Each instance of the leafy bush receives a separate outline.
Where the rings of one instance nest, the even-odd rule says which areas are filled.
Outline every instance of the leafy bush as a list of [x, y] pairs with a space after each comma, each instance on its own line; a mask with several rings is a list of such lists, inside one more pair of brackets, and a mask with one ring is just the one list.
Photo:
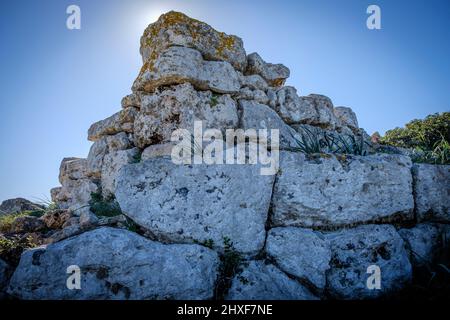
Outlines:
[[422, 150], [433, 150], [435, 147], [441, 140], [450, 141], [450, 112], [431, 114], [422, 120], [415, 119], [406, 124], [404, 128], [397, 128], [387, 131], [385, 135], [380, 140], [381, 143], [397, 147], [412, 148], [412, 149], [419, 148]]
[[123, 214], [119, 205], [115, 199], [114, 195], [110, 195], [106, 198], [104, 198], [100, 191], [97, 193], [91, 193], [91, 199], [89, 202], [90, 209], [95, 215], [100, 216], [112, 217], [115, 216]]

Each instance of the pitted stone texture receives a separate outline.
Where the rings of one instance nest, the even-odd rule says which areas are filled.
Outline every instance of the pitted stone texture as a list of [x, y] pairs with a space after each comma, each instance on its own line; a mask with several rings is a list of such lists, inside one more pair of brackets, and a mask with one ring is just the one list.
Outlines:
[[90, 149], [87, 159], [87, 172], [88, 176], [91, 176], [96, 178], [100, 178], [104, 159], [107, 154], [115, 151], [129, 149], [133, 147], [133, 144], [128, 134], [124, 132], [120, 132], [120, 133], [113, 135], [103, 137], [93, 143]]
[[417, 217], [419, 221], [429, 220], [450, 223], [450, 165], [415, 164], [413, 165], [414, 192], [416, 207]]
[[[217, 275], [218, 256], [214, 251], [198, 245], [166, 245], [151, 241], [129, 231], [104, 227], [63, 241], [27, 251], [22, 255], [20, 263], [11, 279], [8, 292], [12, 295], [21, 299], [76, 299], [80, 300], [105, 299], [209, 299], [213, 296], [214, 281]], [[81, 290], [69, 290], [66, 286], [68, 275], [65, 270], [72, 265], [79, 266], [81, 273]]]
[[144, 62], [150, 61], [156, 57], [167, 48], [175, 46], [193, 48], [201, 52], [206, 60], [210, 60], [225, 61], [231, 64], [237, 70], [243, 71], [247, 65], [246, 53], [244, 49], [242, 40], [238, 37], [233, 35], [228, 35], [222, 32], [218, 32], [206, 23], [193, 19], [179, 12], [171, 11], [159, 17], [158, 21], [149, 25], [141, 38], [141, 47], [140, 51]]
[[[327, 234], [327, 238], [331, 245], [332, 254], [331, 267], [327, 274], [327, 285], [328, 293], [334, 298], [355, 300], [373, 298], [392, 293], [402, 288], [411, 281], [412, 273], [412, 268], [402, 239], [393, 226], [389, 225], [365, 225], [351, 229], [343, 230]], [[368, 289], [367, 282], [372, 273], [367, 272], [368, 267], [374, 265], [379, 267], [381, 272], [381, 289]]]
[[331, 252], [329, 242], [320, 233], [307, 229], [290, 227], [284, 228], [274, 228], [269, 231], [266, 246], [267, 253], [276, 260], [277, 265], [285, 272], [298, 278], [308, 281], [316, 287], [323, 290], [326, 284], [326, 273], [330, 266]]
[[115, 186], [117, 174], [122, 167], [127, 164], [132, 163], [137, 161], [136, 159], [139, 154], [139, 148], [132, 148], [134, 149], [120, 150], [114, 151], [109, 153], [104, 157], [101, 176], [101, 188], [103, 195], [107, 197], [107, 196], [111, 194], [115, 194]]
[[88, 141], [98, 141], [101, 137], [109, 135], [114, 135], [120, 132], [125, 132], [132, 133], [134, 120], [138, 112], [136, 108], [131, 107], [124, 109], [105, 119], [92, 124], [88, 131]]
[[413, 218], [412, 210], [414, 206], [412, 194], [411, 160], [404, 156], [383, 154], [364, 156], [315, 155], [307, 158], [304, 154], [281, 151], [280, 156], [280, 171], [275, 182], [272, 206], [273, 211], [272, 220], [274, 226], [324, 227], [360, 224], [380, 220], [400, 219], [409, 220]]
[[253, 53], [248, 55], [247, 60], [248, 64], [244, 75], [252, 75], [256, 74], [261, 76], [270, 86], [275, 87], [281, 87], [289, 76], [291, 71], [285, 66], [281, 64], [276, 64], [266, 63], [257, 53]]
[[240, 274], [236, 275], [232, 281], [232, 285], [228, 293], [227, 299], [230, 300], [319, 300], [308, 289], [289, 277], [271, 264], [266, 264], [262, 261], [250, 261], [248, 265]]
[[201, 53], [194, 49], [182, 47], [170, 47], [156, 58], [145, 63], [133, 85], [132, 91], [140, 91], [153, 92], [159, 87], [169, 85], [174, 85], [189, 82], [197, 89], [202, 90], [210, 90], [219, 93], [237, 93], [240, 88], [239, 77], [237, 73], [229, 63], [224, 61], [207, 61], [203, 60]]
[[204, 164], [188, 165], [176, 165], [169, 159], [160, 157], [147, 160], [137, 164], [126, 165], [119, 172], [116, 182], [116, 198], [123, 212], [138, 224], [147, 229], [158, 239], [170, 242], [187, 242], [213, 240], [216, 248], [223, 248], [223, 237], [229, 237], [234, 243], [236, 249], [244, 253], [255, 254], [263, 247], [265, 238], [265, 228], [274, 176], [260, 176], [260, 165], [208, 165]]
[[171, 141], [171, 137], [174, 131], [180, 129], [186, 129], [194, 135], [194, 121], [202, 121], [203, 130], [211, 128], [222, 130], [237, 128], [238, 122], [238, 118], [236, 102], [228, 95], [216, 95], [209, 91], [198, 92], [188, 82], [151, 95], [144, 95], [142, 98], [142, 105], [141, 112], [137, 118], [134, 125], [135, 129], [134, 138], [135, 145], [142, 148], [152, 144], [159, 144]]
[[335, 107], [334, 109], [334, 113], [339, 120], [340, 120], [341, 124], [350, 128], [354, 130], [359, 128], [356, 114], [355, 114], [351, 108], [347, 107]]
[[86, 178], [87, 174], [87, 160], [83, 158], [77, 158], [72, 157], [68, 158], [64, 158], [60, 165], [59, 180], [62, 185], [69, 180], [76, 180]]
[[122, 108], [127, 109], [125, 108], [133, 107], [139, 109], [140, 107], [140, 95], [135, 93], [132, 93], [122, 98], [121, 103]]
[[[279, 129], [279, 145], [280, 149], [295, 147], [296, 145], [294, 137], [297, 134], [295, 130], [284, 123], [277, 113], [267, 106], [254, 101], [240, 100], [240, 105], [242, 113], [241, 120], [241, 125], [244, 130], [251, 129], [259, 130], [264, 129], [268, 130], [269, 137], [272, 129]], [[272, 139], [268, 138], [269, 146], [272, 142]]]
[[321, 127], [321, 128], [333, 130], [340, 126], [340, 122], [336, 117], [333, 110], [333, 105], [331, 101], [328, 97], [321, 95], [313, 94], [306, 96], [299, 97], [295, 88], [294, 87], [286, 86], [277, 91], [277, 102], [275, 109], [283, 119], [283, 120], [289, 124], [308, 124]]

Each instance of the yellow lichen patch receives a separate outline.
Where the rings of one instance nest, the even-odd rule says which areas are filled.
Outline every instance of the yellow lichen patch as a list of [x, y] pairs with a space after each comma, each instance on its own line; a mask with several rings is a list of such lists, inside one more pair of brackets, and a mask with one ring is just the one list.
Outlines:
[[271, 81], [273, 86], [277, 87], [281, 87], [284, 84], [285, 80], [286, 79], [278, 78], [280, 79], [276, 79]]
[[234, 48], [235, 42], [235, 40], [233, 36], [229, 36], [222, 32], [220, 32], [219, 35], [220, 40], [217, 49], [217, 55], [220, 57], [224, 58], [224, 53], [225, 49], [229, 50], [230, 51]]

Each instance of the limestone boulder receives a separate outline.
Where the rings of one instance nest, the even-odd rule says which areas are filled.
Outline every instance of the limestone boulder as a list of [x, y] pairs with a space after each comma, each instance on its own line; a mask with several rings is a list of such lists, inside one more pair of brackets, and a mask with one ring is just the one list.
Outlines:
[[276, 64], [268, 63], [263, 60], [258, 53], [253, 53], [247, 56], [247, 68], [244, 75], [259, 75], [272, 87], [281, 87], [289, 76], [291, 71], [285, 66], [281, 64]]
[[[67, 299], [80, 300], [127, 299], [210, 299], [213, 295], [214, 282], [217, 275], [218, 257], [214, 251], [198, 245], [166, 245], [149, 240], [129, 231], [104, 227], [49, 245], [29, 250], [23, 253], [19, 265], [11, 279], [8, 290], [9, 294], [21, 299]], [[69, 290], [66, 285], [69, 275], [66, 270], [70, 266], [78, 266], [80, 271], [81, 290]]]
[[113, 195], [115, 194], [115, 185], [117, 174], [122, 167], [127, 164], [132, 163], [137, 161], [137, 158], [140, 152], [138, 148], [132, 148], [134, 149], [120, 150], [114, 151], [106, 154], [103, 160], [103, 163], [101, 175], [101, 189], [104, 196]]
[[290, 86], [286, 86], [277, 91], [277, 102], [275, 109], [285, 122], [289, 124], [307, 124], [321, 127], [321, 128], [334, 130], [338, 127], [340, 123], [333, 111], [333, 105], [331, 101], [328, 97], [321, 95], [313, 94], [306, 96], [299, 97], [295, 88]]
[[335, 107], [333, 110], [336, 117], [340, 120], [341, 124], [355, 130], [359, 128], [356, 114], [355, 114], [351, 108], [347, 107]]
[[316, 296], [311, 293], [308, 289], [289, 277], [271, 264], [267, 264], [263, 261], [250, 261], [241, 273], [235, 276], [227, 297], [228, 300], [319, 300]]
[[3, 201], [0, 206], [0, 216], [6, 214], [21, 213], [19, 212], [28, 211], [39, 210], [43, 209], [42, 205], [37, 204], [23, 198], [16, 198], [12, 199], [8, 199]]
[[[330, 269], [327, 273], [327, 289], [330, 296], [336, 299], [346, 299], [355, 300], [376, 298], [394, 293], [410, 283], [412, 276], [412, 268], [405, 249], [403, 240], [392, 225], [365, 225], [350, 229], [345, 229], [327, 234], [326, 238], [330, 242], [332, 254]], [[381, 284], [380, 289], [367, 286], [373, 282], [369, 278], [373, 273], [371, 265], [379, 268]]]
[[212, 27], [205, 23], [191, 18], [179, 12], [171, 11], [160, 16], [158, 20], [147, 27], [141, 39], [141, 48], [140, 50], [144, 63], [157, 57], [161, 52], [170, 47], [186, 47], [196, 49], [203, 55], [206, 60], [219, 61], [225, 61], [231, 64], [237, 70], [243, 71], [247, 65], [246, 53], [244, 49], [242, 40], [239, 37], [214, 30]]
[[141, 112], [135, 122], [134, 142], [137, 147], [144, 148], [150, 145], [170, 142], [173, 132], [178, 129], [186, 129], [193, 134], [195, 121], [202, 121], [202, 128], [207, 129], [211, 128], [220, 130], [224, 133], [226, 129], [232, 129], [238, 127], [238, 118], [236, 102], [232, 99], [230, 95], [216, 95], [209, 91], [200, 92], [195, 90], [191, 84], [185, 83], [151, 95], [146, 95], [142, 97], [142, 105]]
[[244, 100], [240, 100], [239, 104], [241, 109], [241, 125], [244, 130], [252, 129], [257, 130], [265, 129], [268, 130], [269, 136], [269, 145], [271, 144], [272, 140], [270, 136], [270, 132], [273, 128], [279, 130], [279, 145], [280, 149], [290, 148], [297, 146], [294, 138], [297, 134], [295, 130], [282, 121], [276, 112], [266, 105], [261, 104], [254, 101]]
[[218, 165], [197, 164], [193, 165], [176, 165], [169, 158], [157, 157], [135, 164], [126, 165], [120, 170], [116, 179], [116, 198], [124, 214], [149, 231], [158, 239], [163, 241], [188, 243], [198, 241], [213, 240], [215, 248], [223, 248], [223, 240], [226, 236], [233, 241], [236, 249], [247, 254], [255, 254], [262, 249], [265, 239], [265, 226], [269, 207], [274, 176], [260, 175], [260, 165], [251, 165], [247, 164], [237, 165], [228, 164]]
[[134, 92], [138, 91], [153, 92], [159, 87], [163, 86], [179, 84], [189, 82], [198, 90], [210, 90], [219, 93], [237, 93], [240, 88], [239, 75], [228, 62], [222, 61], [204, 61], [201, 52], [194, 49], [183, 47], [170, 47], [155, 58], [148, 61], [144, 64], [132, 88]]
[[417, 217], [419, 221], [429, 220], [448, 223], [450, 222], [450, 165], [415, 164], [413, 165], [414, 192], [416, 207]]
[[389, 220], [412, 220], [414, 204], [412, 193], [411, 161], [408, 157], [397, 155], [380, 154], [367, 156], [348, 156], [326, 155], [306, 156], [301, 153], [282, 151], [280, 155], [280, 170], [275, 183], [272, 204], [272, 224], [276, 226], [329, 227], [360, 224], [372, 221]]
[[321, 290], [325, 289], [326, 283], [326, 272], [330, 269], [331, 251], [329, 241], [320, 233], [307, 229], [290, 227], [284, 228], [274, 228], [269, 231], [266, 244], [266, 250], [269, 256], [275, 259], [278, 266], [285, 272], [290, 275], [308, 282]]
[[132, 107], [128, 107], [103, 120], [97, 122], [91, 125], [88, 131], [88, 141], [95, 141], [99, 140], [102, 136], [113, 135], [122, 132], [132, 133], [134, 120], [138, 112], [136, 108]]
[[411, 228], [404, 228], [398, 231], [400, 235], [404, 240], [407, 248], [410, 254], [410, 259], [414, 266], [423, 266], [432, 263], [436, 253], [437, 253], [440, 246], [445, 245], [442, 241], [443, 230], [439, 225], [430, 223], [421, 223]]
[[120, 150], [131, 149], [134, 145], [128, 134], [124, 132], [120, 132], [120, 133], [113, 135], [103, 137], [93, 143], [90, 149], [87, 159], [87, 175], [91, 177], [100, 178], [103, 165], [103, 161], [105, 157], [108, 153]]

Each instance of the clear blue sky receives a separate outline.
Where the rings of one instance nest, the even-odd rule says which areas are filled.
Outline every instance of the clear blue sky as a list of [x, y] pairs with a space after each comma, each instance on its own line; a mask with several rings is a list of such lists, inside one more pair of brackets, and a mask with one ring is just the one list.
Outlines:
[[[288, 84], [296, 86], [300, 95], [318, 93], [328, 95], [336, 105], [350, 106], [357, 113], [360, 125], [370, 133], [400, 126], [414, 118], [422, 118], [431, 113], [450, 110], [450, 0], [411, 1], [317, 0], [273, 1], [155, 0], [35, 1], [13, 0], [0, 2], [0, 85], [1, 89], [0, 122], [1, 151], [0, 166], [0, 201], [12, 197], [23, 196], [31, 199], [49, 197], [48, 189], [58, 185], [57, 175], [61, 158], [68, 156], [86, 157], [90, 146], [87, 140], [87, 130], [90, 124], [120, 110], [120, 99], [130, 92], [130, 87], [140, 68], [139, 39], [145, 27], [162, 13], [171, 10], [177, 10], [204, 21], [221, 31], [238, 35], [243, 39], [248, 53], [256, 51], [269, 62], [282, 63], [290, 68], [291, 74]], [[366, 28], [366, 7], [371, 4], [380, 5], [382, 12], [382, 30], [372, 31]], [[76, 4], [81, 7], [82, 19], [81, 30], [66, 30], [66, 6]]]

